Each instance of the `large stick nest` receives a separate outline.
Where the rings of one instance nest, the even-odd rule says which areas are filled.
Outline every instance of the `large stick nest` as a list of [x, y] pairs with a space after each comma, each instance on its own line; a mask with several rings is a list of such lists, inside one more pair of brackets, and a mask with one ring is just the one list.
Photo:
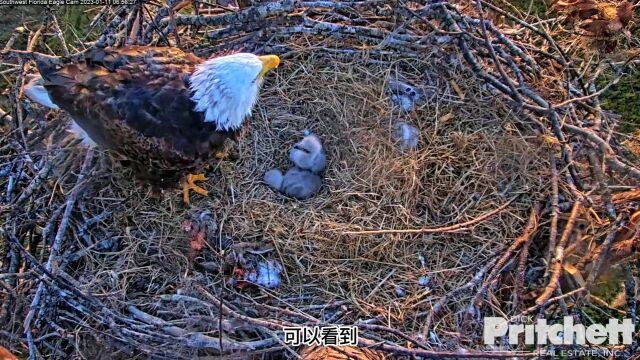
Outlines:
[[[491, 357], [536, 356], [530, 348], [482, 345], [482, 316], [544, 315], [553, 320], [569, 313], [585, 324], [594, 323], [593, 312], [611, 317], [635, 317], [634, 255], [637, 248], [638, 163], [615, 136], [616, 118], [599, 108], [599, 92], [541, 25], [536, 27], [509, 15], [489, 1], [407, 3], [369, 0], [356, 2], [292, 1], [262, 3], [236, 9], [193, 2], [106, 7], [95, 16], [93, 28], [103, 28], [92, 43], [61, 43], [61, 56], [80, 57], [85, 46], [121, 46], [130, 43], [179, 46], [203, 57], [238, 50], [282, 55], [283, 65], [267, 81], [247, 131], [235, 147], [240, 160], [215, 162], [209, 171], [208, 196], [185, 206], [175, 191], [156, 198], [103, 151], [89, 151], [65, 138], [66, 113], [40, 109], [22, 96], [25, 73], [31, 71], [28, 59], [6, 56], [15, 66], [9, 114], [5, 114], [1, 143], [2, 233], [0, 332], [2, 344], [19, 352], [56, 358], [147, 355], [157, 358], [192, 358], [196, 355], [227, 354], [293, 357], [297, 350], [282, 343], [283, 326], [353, 324], [360, 328], [360, 346], [400, 355], [443, 357]], [[286, 152], [306, 128], [322, 137], [330, 159], [321, 193], [308, 201], [295, 201], [272, 191], [261, 182], [263, 173], [274, 166], [286, 167]], [[230, 279], [263, 257], [283, 264], [283, 284], [275, 289], [239, 286]], [[421, 89], [429, 99], [407, 113], [394, 106], [386, 89], [390, 80], [400, 80]], [[408, 122], [420, 130], [421, 144], [417, 150], [401, 151], [394, 141], [394, 125]], [[46, 20], [52, 34], [37, 30], [30, 33], [27, 50], [47, 52], [43, 37], [63, 39], [53, 13]], [[595, 287], [604, 280], [626, 284], [620, 308], [598, 297]], [[485, 19], [496, 14], [507, 17], [500, 28]], [[620, 350], [633, 354], [633, 345]]]

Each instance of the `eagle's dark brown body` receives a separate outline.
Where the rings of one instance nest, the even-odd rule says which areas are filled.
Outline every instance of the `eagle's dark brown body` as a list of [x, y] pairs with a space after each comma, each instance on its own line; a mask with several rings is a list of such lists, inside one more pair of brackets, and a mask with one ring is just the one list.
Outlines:
[[118, 49], [95, 49], [89, 52], [83, 62], [55, 67], [39, 62], [38, 66], [46, 88], [54, 103], [67, 112], [99, 146], [111, 150], [127, 160], [140, 179], [161, 187], [176, 184], [180, 176], [196, 168], [223, 148], [226, 138], [235, 138], [237, 132], [217, 131], [214, 123], [204, 121], [204, 114], [195, 111], [189, 88], [189, 78], [197, 65], [203, 62], [199, 57], [174, 48], [132, 46]]

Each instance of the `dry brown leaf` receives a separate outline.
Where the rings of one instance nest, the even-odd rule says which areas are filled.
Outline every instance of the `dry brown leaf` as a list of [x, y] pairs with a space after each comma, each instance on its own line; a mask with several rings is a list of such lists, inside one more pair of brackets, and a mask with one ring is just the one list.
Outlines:
[[623, 1], [616, 4], [615, 2], [600, 2], [593, 0], [585, 0], [565, 1], [559, 0], [553, 2], [552, 7], [553, 10], [565, 13], [571, 18], [575, 18], [580, 20], [584, 20], [580, 25], [583, 29], [596, 35], [608, 35], [616, 33], [622, 30], [631, 20], [633, 16], [633, 5], [628, 1]]
[[564, 270], [570, 275], [571, 275], [576, 282], [581, 286], [585, 286], [586, 282], [583, 277], [579, 270], [573, 265], [568, 263], [567, 263], [563, 265]]
[[610, 21], [607, 26], [607, 31], [610, 33], [614, 33], [619, 31], [623, 28], [623, 24], [617, 19], [616, 20]]
[[597, 6], [597, 2], [594, 0], [577, 0], [569, 1], [557, 0], [552, 3], [552, 9], [559, 10], [565, 10], [569, 9], [569, 10], [573, 9], [582, 10], [590, 8], [594, 8]]
[[624, 27], [625, 26], [630, 22], [634, 15], [634, 6], [628, 1], [623, 1], [618, 5], [617, 10], [617, 17]]
[[582, 28], [587, 31], [596, 34], [603, 34], [606, 30], [608, 25], [608, 21], [607, 20], [589, 19], [584, 21], [581, 25]]
[[628, 140], [623, 141], [623, 145], [636, 156], [640, 156], [640, 130], [637, 130]]
[[557, 1], [552, 4], [552, 9], [556, 11], [567, 13], [571, 17], [582, 19], [582, 20], [587, 19], [599, 13], [597, 8], [598, 4], [595, 0], [577, 0], [575, 1]]
[[439, 121], [441, 124], [445, 124], [446, 123], [454, 117], [454, 114], [451, 112], [447, 114], [440, 117]]
[[633, 239], [632, 240], [638, 236], [638, 223], [640, 220], [640, 211], [636, 211], [636, 212], [632, 214], [629, 220], [629, 224], [621, 228], [616, 238], [616, 242], [625, 241], [629, 239]]
[[453, 89], [456, 93], [461, 99], [465, 99], [465, 95], [464, 93], [459, 86], [454, 80], [450, 80], [450, 83]]
[[593, 19], [589, 19], [582, 23], [581, 27], [586, 30], [595, 34], [599, 35], [612, 34], [619, 31], [623, 28], [622, 24], [617, 18], [613, 20]]
[[10, 351], [5, 348], [1, 346], [0, 347], [0, 360], [18, 360], [18, 357], [17, 357], [10, 352]]
[[623, 241], [619, 242], [613, 245], [610, 252], [611, 257], [609, 261], [613, 263], [619, 262], [619, 261], [628, 257], [635, 254], [638, 243], [633, 239]]

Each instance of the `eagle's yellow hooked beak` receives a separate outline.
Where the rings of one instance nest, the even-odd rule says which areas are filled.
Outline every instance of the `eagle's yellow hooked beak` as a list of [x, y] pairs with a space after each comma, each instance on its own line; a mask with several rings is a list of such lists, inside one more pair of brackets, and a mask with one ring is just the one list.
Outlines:
[[270, 71], [278, 67], [280, 63], [280, 58], [276, 55], [262, 55], [264, 56], [259, 56], [259, 58], [262, 63], [262, 68], [259, 74], [259, 77], [263, 77]]

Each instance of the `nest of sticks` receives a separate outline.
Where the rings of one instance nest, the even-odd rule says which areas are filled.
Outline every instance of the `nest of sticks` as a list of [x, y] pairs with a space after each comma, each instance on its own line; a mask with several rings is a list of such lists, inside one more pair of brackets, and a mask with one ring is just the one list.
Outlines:
[[[386, 354], [425, 357], [534, 357], [550, 349], [545, 347], [487, 346], [482, 343], [483, 316], [562, 318], [570, 314], [585, 325], [595, 321], [592, 314], [636, 319], [637, 233], [640, 170], [636, 158], [618, 141], [615, 116], [601, 109], [593, 78], [588, 80], [580, 69], [543, 26], [533, 26], [487, 0], [466, 2], [324, 1], [274, 1], [231, 8], [171, 0], [164, 5], [140, 4], [100, 9], [91, 29], [103, 28], [88, 42], [65, 43], [54, 13], [38, 31], [15, 33], [5, 51], [20, 37], [28, 37], [27, 51], [48, 52], [44, 37], [58, 38], [63, 58], [80, 56], [84, 47], [145, 44], [178, 46], [203, 57], [233, 51], [280, 54], [284, 64], [266, 83], [248, 130], [236, 146], [239, 160], [215, 162], [209, 172], [208, 195], [185, 207], [177, 191], [155, 198], [102, 150], [86, 150], [66, 137], [67, 114], [40, 109], [22, 96], [24, 77], [31, 67], [28, 56], [3, 52], [16, 80], [10, 90], [10, 109], [4, 113], [0, 151], [1, 165], [0, 344], [30, 358], [108, 357], [194, 358], [196, 354], [295, 359], [299, 350], [283, 343], [283, 326], [357, 325], [360, 332], [358, 346]], [[297, 201], [271, 191], [261, 181], [264, 171], [285, 164], [287, 150], [307, 128], [322, 138], [330, 160], [321, 192], [311, 200]], [[282, 285], [267, 289], [232, 281], [243, 264], [265, 258], [283, 264]], [[390, 103], [385, 84], [398, 79], [422, 89], [429, 99], [408, 113]], [[419, 128], [421, 143], [417, 150], [400, 151], [391, 134], [398, 120]], [[621, 296], [618, 306], [596, 294], [598, 285], [607, 281], [623, 285], [608, 293]], [[485, 19], [498, 14], [506, 19], [499, 27]], [[632, 355], [636, 345], [615, 348]], [[610, 64], [619, 71], [629, 62]]]

